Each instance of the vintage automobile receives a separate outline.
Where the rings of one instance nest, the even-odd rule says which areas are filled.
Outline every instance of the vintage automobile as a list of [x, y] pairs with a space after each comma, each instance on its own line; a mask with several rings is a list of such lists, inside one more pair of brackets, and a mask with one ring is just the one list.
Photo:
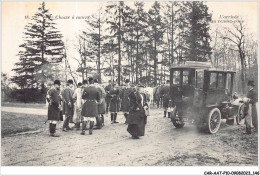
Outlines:
[[233, 104], [232, 95], [235, 72], [233, 71], [227, 71], [212, 69], [209, 63], [195, 62], [189, 61], [182, 65], [175, 66], [171, 67], [170, 72], [170, 94], [173, 105], [173, 111], [171, 114], [171, 120], [173, 124], [176, 128], [182, 128], [186, 121], [190, 121], [195, 124], [200, 131], [204, 131], [211, 134], [215, 133], [219, 130], [221, 123], [221, 119], [226, 119], [226, 123], [231, 125], [234, 124], [234, 120], [237, 116], [239, 105]]

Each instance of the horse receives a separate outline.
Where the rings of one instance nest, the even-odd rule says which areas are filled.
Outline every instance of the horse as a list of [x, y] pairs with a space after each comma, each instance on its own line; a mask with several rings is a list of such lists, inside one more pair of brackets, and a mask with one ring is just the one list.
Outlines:
[[144, 91], [146, 94], [148, 98], [149, 96], [148, 101], [149, 102], [147, 102], [150, 107], [151, 102], [153, 102], [153, 88], [151, 87], [146, 87], [145, 86]]
[[153, 99], [154, 101], [152, 102], [157, 104], [157, 107], [158, 109], [160, 104], [161, 106], [162, 102], [162, 97], [161, 93], [163, 85], [159, 85], [161, 86], [154, 87], [153, 90]]

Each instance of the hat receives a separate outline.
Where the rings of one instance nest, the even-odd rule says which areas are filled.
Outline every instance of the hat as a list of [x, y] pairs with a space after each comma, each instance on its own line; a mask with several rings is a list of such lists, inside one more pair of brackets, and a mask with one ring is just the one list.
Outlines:
[[69, 84], [73, 84], [73, 80], [70, 79], [66, 82]]
[[250, 86], [255, 86], [254, 81], [253, 80], [249, 80], [247, 85]]
[[88, 84], [88, 80], [84, 79], [83, 82], [83, 84]]
[[55, 80], [54, 82], [54, 86], [56, 84], [60, 86], [61, 85], [60, 80]]
[[82, 86], [82, 83], [80, 82], [76, 85], [78, 85], [78, 87]]
[[98, 80], [96, 79], [94, 79], [94, 83], [98, 83]]
[[88, 79], [89, 83], [92, 83], [94, 79], [91, 77], [89, 77], [89, 81]]
[[127, 79], [126, 78], [125, 83], [129, 83], [130, 81], [131, 80]]

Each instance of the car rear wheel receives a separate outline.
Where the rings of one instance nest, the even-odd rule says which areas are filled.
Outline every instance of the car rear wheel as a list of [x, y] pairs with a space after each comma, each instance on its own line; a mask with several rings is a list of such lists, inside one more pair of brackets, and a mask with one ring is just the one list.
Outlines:
[[211, 110], [210, 111], [207, 118], [207, 132], [211, 134], [212, 134], [216, 133], [219, 129], [221, 124], [221, 114], [219, 109], [218, 108], [214, 108]]
[[183, 127], [185, 124], [182, 118], [180, 117], [179, 116], [178, 111], [176, 108], [171, 114], [171, 120], [173, 124], [176, 128], [183, 128]]

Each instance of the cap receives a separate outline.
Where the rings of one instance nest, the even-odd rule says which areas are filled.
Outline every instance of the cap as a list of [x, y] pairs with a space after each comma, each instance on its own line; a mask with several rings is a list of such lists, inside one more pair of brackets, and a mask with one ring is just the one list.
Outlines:
[[60, 80], [55, 80], [54, 82], [54, 86], [56, 83], [57, 85], [61, 85]]
[[66, 82], [69, 84], [73, 84], [73, 80], [70, 79]]
[[253, 80], [249, 80], [248, 82], [248, 86], [255, 86], [255, 85]]

